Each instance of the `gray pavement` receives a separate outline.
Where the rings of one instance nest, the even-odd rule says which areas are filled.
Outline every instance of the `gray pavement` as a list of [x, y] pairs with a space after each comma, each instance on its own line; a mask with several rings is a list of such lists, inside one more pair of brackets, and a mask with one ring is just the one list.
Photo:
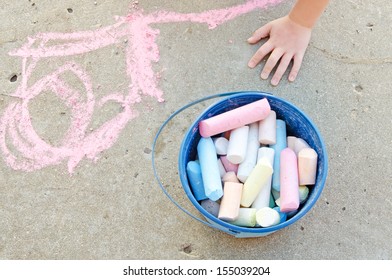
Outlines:
[[[99, 101], [111, 92], [123, 97], [134, 86], [126, 76], [126, 55], [130, 41], [125, 39], [113, 44], [70, 56], [41, 57], [29, 75], [22, 66], [22, 56], [10, 56], [11, 51], [19, 49], [38, 33], [91, 31], [115, 24], [115, 15], [122, 16], [142, 10], [144, 15], [162, 10], [184, 13], [199, 12], [237, 5], [245, 1], [168, 1], [148, 0], [132, 1], [10, 1], [0, 0], [0, 113], [1, 117], [0, 206], [0, 259], [392, 259], [391, 215], [392, 211], [392, 138], [391, 97], [392, 83], [391, 2], [386, 0], [368, 1], [332, 1], [315, 29], [297, 81], [288, 84], [285, 77], [279, 86], [274, 87], [259, 78], [260, 68], [250, 69], [245, 65], [257, 47], [246, 44], [246, 38], [261, 25], [288, 12], [294, 1], [286, 1], [266, 9], [252, 11], [211, 29], [205, 24], [186, 22], [155, 23], [150, 26], [160, 31], [155, 40], [161, 54], [159, 61], [152, 64], [152, 69], [160, 78], [156, 88], [163, 92], [164, 103], [143, 94], [141, 102], [130, 107], [139, 113], [131, 118], [118, 99], [109, 101], [100, 106]], [[249, 239], [238, 239], [208, 227], [190, 218], [170, 202], [160, 189], [154, 177], [151, 162], [152, 142], [159, 127], [172, 112], [192, 101], [211, 94], [243, 90], [258, 90], [272, 93], [295, 104], [310, 116], [321, 132], [327, 147], [329, 158], [329, 172], [324, 191], [313, 209], [296, 223], [269, 236]], [[203, 109], [206, 102], [184, 112], [170, 124], [161, 136], [157, 151], [157, 166], [164, 186], [185, 207], [197, 215], [182, 191], [177, 172], [177, 154], [184, 132], [194, 119]], [[34, 95], [34, 85], [70, 61], [84, 69], [79, 79], [91, 81], [93, 97], [74, 93], [74, 99], [59, 96], [65, 86], [56, 88], [58, 96], [49, 89], [54, 80], [46, 83], [47, 87]], [[71, 152], [79, 145], [66, 137], [79, 130], [82, 143], [90, 134], [91, 152], [86, 145], [79, 158]], [[63, 79], [80, 93], [85, 87], [70, 74]], [[29, 98], [23, 98], [23, 82], [28, 90]], [[92, 103], [94, 111], [89, 116], [86, 112]], [[65, 42], [59, 40], [45, 45], [52, 46]], [[128, 116], [126, 121], [117, 120], [115, 116]], [[44, 47], [37, 42], [32, 45], [37, 50]], [[69, 45], [78, 40], [68, 38]], [[155, 86], [145, 82], [149, 90]], [[140, 53], [131, 58], [141, 59]], [[74, 165], [71, 175], [68, 166]], [[28, 65], [34, 61], [30, 56]], [[67, 153], [74, 155], [72, 161]]]

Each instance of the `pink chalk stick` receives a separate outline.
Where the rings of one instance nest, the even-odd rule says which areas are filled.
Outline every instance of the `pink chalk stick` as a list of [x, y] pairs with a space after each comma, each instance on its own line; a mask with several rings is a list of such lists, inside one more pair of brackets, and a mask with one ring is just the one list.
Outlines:
[[248, 104], [226, 112], [207, 119], [203, 120], [199, 123], [199, 128], [201, 136], [206, 137], [212, 136], [227, 131], [232, 130], [245, 125], [265, 119], [270, 113], [271, 109], [268, 100], [265, 98]]
[[281, 212], [288, 212], [293, 211], [298, 209], [299, 205], [299, 189], [298, 168], [297, 157], [294, 151], [290, 148], [286, 148], [281, 151], [280, 157], [280, 206]]
[[236, 175], [238, 170], [239, 165], [238, 164], [234, 164], [230, 162], [227, 158], [227, 156], [221, 156], [220, 159], [226, 171], [226, 172], [230, 172], [231, 171], [235, 173]]
[[299, 184], [302, 185], [311, 185], [315, 184], [316, 179], [317, 167], [317, 160], [318, 156], [315, 150], [311, 148], [303, 148], [298, 154], [298, 158], [299, 180]]
[[233, 221], [238, 218], [239, 213], [240, 203], [243, 186], [243, 184], [241, 183], [227, 182], [224, 185], [224, 193], [221, 202], [219, 211], [218, 218], [225, 221]]

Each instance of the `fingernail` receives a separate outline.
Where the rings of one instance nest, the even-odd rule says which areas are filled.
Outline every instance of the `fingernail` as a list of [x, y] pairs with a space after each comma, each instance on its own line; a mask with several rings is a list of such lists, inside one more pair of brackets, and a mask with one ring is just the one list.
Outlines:
[[268, 78], [268, 73], [264, 72], [261, 73], [261, 78], [265, 80], [266, 79]]
[[253, 68], [255, 67], [255, 63], [253, 61], [249, 61], [248, 63], [248, 67]]
[[271, 84], [274, 86], [276, 86], [278, 83], [278, 79], [275, 78], [271, 80]]
[[293, 74], [289, 76], [289, 81], [292, 82], [295, 80], [296, 76]]

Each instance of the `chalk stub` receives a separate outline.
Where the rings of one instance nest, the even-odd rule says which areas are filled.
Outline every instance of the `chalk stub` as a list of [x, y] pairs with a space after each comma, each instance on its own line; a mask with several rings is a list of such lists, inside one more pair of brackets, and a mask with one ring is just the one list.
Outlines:
[[200, 203], [202, 208], [206, 210], [209, 213], [215, 217], [218, 217], [219, 210], [220, 206], [218, 202], [208, 199], [204, 200], [203, 199]]
[[267, 207], [266, 207], [259, 209], [256, 213], [256, 221], [259, 226], [264, 227], [268, 227], [279, 224], [280, 222], [280, 217], [279, 213], [275, 210], [271, 208]]
[[206, 199], [207, 197], [205, 193], [202, 176], [201, 171], [201, 169], [199, 163], [195, 161], [189, 161], [186, 168], [187, 172], [187, 174], [191, 188], [196, 200], [200, 201]]
[[243, 184], [241, 183], [225, 182], [223, 190], [224, 193], [221, 202], [219, 211], [218, 218], [225, 221], [233, 221], [238, 218], [240, 205], [241, 195], [243, 187]]
[[249, 131], [249, 126], [242, 126], [231, 131], [230, 137], [227, 149], [227, 154], [226, 156], [229, 161], [233, 164], [240, 164], [245, 159], [247, 150], [247, 146]]
[[298, 157], [299, 180], [299, 185], [311, 185], [315, 184], [317, 171], [317, 158], [318, 158], [317, 154], [315, 150], [311, 148], [304, 148], [299, 152]]
[[253, 208], [240, 208], [238, 218], [233, 221], [229, 223], [231, 223], [238, 226], [250, 227], [254, 227], [256, 224], [256, 215], [257, 209]]

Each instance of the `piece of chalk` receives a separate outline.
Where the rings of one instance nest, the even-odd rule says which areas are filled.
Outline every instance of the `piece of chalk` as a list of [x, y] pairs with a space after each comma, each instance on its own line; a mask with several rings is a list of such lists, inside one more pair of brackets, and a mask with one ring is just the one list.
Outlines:
[[231, 222], [230, 223], [238, 226], [249, 227], [254, 227], [256, 224], [256, 215], [257, 209], [253, 208], [240, 208], [238, 218]]
[[280, 192], [273, 189], [271, 189], [271, 193], [275, 201], [276, 200], [280, 197]]
[[258, 130], [259, 126], [258, 123], [253, 123], [249, 125], [249, 128], [246, 154], [245, 158], [239, 165], [237, 173], [237, 176], [240, 181], [244, 183], [255, 166], [257, 161], [257, 157], [260, 144], [258, 140]]
[[226, 173], [226, 170], [220, 158], [217, 159], [219, 170], [221, 179]]
[[287, 136], [287, 147], [293, 150], [294, 152], [295, 150], [295, 145], [297, 137], [293, 136]]
[[209, 213], [215, 217], [218, 217], [219, 210], [220, 206], [218, 202], [208, 199], [207, 199], [200, 202], [202, 208], [206, 210]]
[[242, 162], [245, 158], [246, 155], [249, 130], [249, 126], [242, 126], [231, 131], [230, 137], [227, 150], [227, 154], [226, 156], [229, 161], [234, 164], [238, 164]]
[[299, 182], [300, 185], [314, 185], [316, 180], [317, 168], [317, 160], [318, 156], [315, 150], [311, 148], [304, 148], [299, 152], [298, 157]]
[[301, 138], [297, 138], [295, 142], [295, 145], [294, 150], [297, 156], [298, 156], [299, 152], [303, 149], [306, 148], [310, 148], [310, 147], [306, 141]]
[[202, 200], [207, 199], [207, 197], [205, 193], [204, 188], [201, 170], [199, 163], [195, 161], [189, 161], [186, 168], [188, 178], [192, 192], [197, 201], [201, 201]]
[[280, 223], [285, 222], [287, 219], [287, 213], [282, 212], [280, 211], [280, 207], [276, 206], [278, 207], [273, 207], [273, 209], [277, 211], [279, 213], [280, 217]]
[[[263, 186], [261, 188], [259, 193], [252, 204], [253, 209], [254, 208], [259, 209], [270, 206], [271, 196], [271, 187], [272, 175], [270, 175]], [[268, 160], [271, 166], [273, 166], [274, 154], [274, 149], [266, 147], [261, 147], [258, 152], [258, 155], [259, 159], [266, 157]]]
[[230, 172], [226, 172], [224, 176], [223, 175], [222, 180], [225, 184], [225, 182], [229, 182], [240, 183], [235, 173], [236, 172], [231, 171]]
[[271, 208], [267, 207], [266, 207], [259, 209], [256, 213], [256, 219], [257, 225], [261, 226], [262, 227], [268, 227], [279, 224], [280, 222], [280, 217], [279, 213], [275, 210]]
[[227, 149], [229, 141], [224, 137], [218, 137], [213, 139], [216, 150], [217, 155], [226, 155], [227, 153]]
[[248, 178], [244, 184], [241, 201], [241, 205], [244, 207], [249, 207], [254, 201], [259, 193], [261, 188], [266, 182], [273, 172], [272, 166], [267, 158], [263, 157], [256, 165], [252, 171]]
[[306, 201], [309, 193], [309, 188], [307, 186], [301, 185], [299, 187], [299, 198], [300, 204]]
[[273, 148], [267, 147], [260, 147], [258, 151], [257, 161], [258, 161], [263, 157], [267, 157], [267, 158], [273, 167], [273, 163], [275, 158], [275, 150]]
[[197, 148], [198, 157], [200, 164], [202, 175], [204, 188], [206, 196], [210, 199], [214, 201], [218, 200], [223, 194], [221, 179], [218, 163], [217, 157], [214, 144], [210, 137], [206, 138], [202, 137], [199, 141]]
[[280, 208], [282, 212], [289, 212], [298, 209], [299, 205], [299, 190], [298, 171], [298, 167], [297, 158], [294, 151], [289, 148], [286, 148], [281, 152], [280, 161]]
[[283, 120], [277, 119], [276, 124], [277, 125], [276, 130], [276, 144], [271, 146], [275, 151], [274, 163], [273, 168], [274, 172], [272, 176], [272, 188], [278, 191], [280, 190], [280, 155], [281, 151], [287, 147], [286, 125], [286, 124]]
[[241, 183], [225, 182], [223, 190], [224, 192], [221, 202], [219, 211], [218, 218], [225, 221], [233, 221], [238, 218], [239, 213], [240, 203], [243, 186], [243, 184]]
[[230, 162], [227, 158], [227, 156], [221, 156], [220, 159], [226, 171], [227, 172], [231, 172], [231, 171], [235, 173], [237, 173], [238, 169], [238, 164], [234, 164]]
[[212, 136], [227, 131], [232, 130], [245, 125], [255, 122], [259, 121], [267, 117], [270, 113], [271, 109], [268, 100], [265, 98], [262, 99], [237, 108], [201, 121], [199, 125], [200, 136], [207, 137]]
[[263, 120], [259, 121], [259, 132], [258, 139], [261, 144], [269, 145], [276, 144], [276, 112], [271, 110], [270, 114]]

